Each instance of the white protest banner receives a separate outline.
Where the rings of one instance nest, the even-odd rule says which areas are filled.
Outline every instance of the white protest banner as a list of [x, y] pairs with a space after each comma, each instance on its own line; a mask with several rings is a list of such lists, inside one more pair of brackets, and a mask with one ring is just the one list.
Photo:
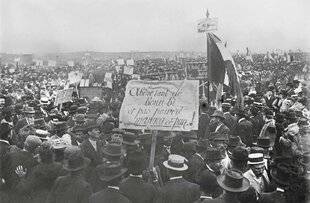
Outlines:
[[132, 75], [133, 73], [133, 67], [128, 66], [124, 66], [124, 74], [128, 75]]
[[73, 67], [74, 65], [74, 61], [67, 61], [68, 66]]
[[107, 80], [107, 84], [106, 87], [110, 88], [111, 90], [113, 86], [112, 82], [108, 81]]
[[84, 74], [79, 71], [72, 71], [68, 73], [68, 79], [70, 84], [74, 84], [75, 83], [80, 82], [83, 76], [83, 75]]
[[120, 72], [120, 68], [121, 70], [120, 66], [115, 66], [115, 70], [118, 72]]
[[105, 75], [104, 81], [107, 81], [112, 82], [112, 73], [110, 72], [106, 72]]
[[48, 66], [53, 67], [57, 66], [56, 65], [56, 61], [52, 60], [48, 60]]
[[125, 64], [124, 59], [117, 59], [117, 64], [120, 65], [124, 65]]
[[57, 93], [55, 100], [55, 104], [57, 107], [57, 105], [71, 101], [72, 98], [73, 88], [69, 88], [71, 89], [58, 90]]
[[119, 124], [120, 128], [127, 129], [143, 129], [154, 130], [177, 131], [183, 131], [198, 130], [199, 90], [199, 80], [167, 81], [154, 81], [130, 80], [126, 87], [125, 97], [120, 111]]
[[134, 64], [134, 60], [132, 59], [128, 59], [126, 62], [127, 65], [129, 66], [133, 66]]

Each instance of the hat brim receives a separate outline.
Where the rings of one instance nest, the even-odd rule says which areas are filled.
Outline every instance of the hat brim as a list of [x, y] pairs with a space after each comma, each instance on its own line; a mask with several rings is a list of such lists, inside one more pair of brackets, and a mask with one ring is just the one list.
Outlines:
[[140, 141], [136, 140], [133, 142], [122, 141], [123, 144], [127, 145], [134, 146], [140, 143]]
[[168, 164], [168, 161], [164, 161], [163, 164], [165, 167], [171, 170], [180, 171], [186, 171], [188, 168], [187, 164], [184, 163], [183, 165], [184, 166], [179, 168], [171, 166]]
[[100, 175], [99, 178], [101, 181], [109, 182], [110, 181], [121, 176], [126, 173], [128, 169], [126, 168], [122, 168], [119, 173], [112, 176], [110, 176]]
[[227, 191], [232, 192], [239, 193], [237, 192], [242, 192], [246, 191], [250, 187], [250, 183], [248, 179], [244, 177], [243, 176], [242, 186], [239, 188], [234, 188], [227, 186], [224, 184], [225, 174], [223, 174], [217, 177], [217, 181], [220, 187]]
[[271, 146], [271, 144], [267, 145], [260, 145], [257, 143], [253, 143], [253, 145], [258, 147], [265, 148], [270, 148]]
[[65, 170], [70, 171], [78, 171], [83, 169], [87, 167], [90, 163], [91, 162], [90, 159], [89, 159], [85, 157], [82, 165], [78, 167], [74, 168], [69, 167], [68, 163], [66, 162], [63, 167]]
[[261, 164], [265, 164], [265, 160], [257, 162], [253, 162], [249, 161], [247, 162], [248, 164], [249, 165], [254, 165]]

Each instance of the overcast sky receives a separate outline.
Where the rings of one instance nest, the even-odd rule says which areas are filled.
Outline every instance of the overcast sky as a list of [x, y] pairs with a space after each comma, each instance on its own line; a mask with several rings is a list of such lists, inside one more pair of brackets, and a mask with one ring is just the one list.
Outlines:
[[206, 42], [205, 35], [196, 32], [197, 21], [205, 15], [205, 10], [209, 9], [211, 17], [219, 17], [219, 29], [217, 33], [228, 43], [228, 48], [233, 51], [238, 49], [244, 51], [247, 46], [254, 52], [259, 52], [276, 49], [295, 50], [299, 48], [310, 52], [310, 25], [310, 0], [304, 0], [0, 0], [0, 52], [17, 53], [38, 53], [84, 51], [129, 51], [133, 50], [140, 51], [202, 51], [206, 49]]

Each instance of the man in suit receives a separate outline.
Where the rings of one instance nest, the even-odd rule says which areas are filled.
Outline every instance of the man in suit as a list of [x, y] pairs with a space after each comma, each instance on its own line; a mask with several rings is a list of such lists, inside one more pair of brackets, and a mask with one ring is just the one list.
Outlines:
[[215, 110], [211, 117], [209, 128], [210, 133], [213, 132], [219, 133], [222, 134], [229, 134], [230, 129], [224, 124], [225, 118], [223, 112], [219, 110]]
[[142, 173], [146, 166], [146, 158], [142, 152], [140, 151], [136, 151], [131, 154], [131, 155], [128, 160], [129, 177], [124, 180], [120, 185], [120, 192], [126, 196], [131, 202], [140, 203], [150, 203], [155, 202], [156, 198], [158, 194], [155, 188], [152, 184], [146, 183], [142, 178]]
[[203, 140], [199, 140], [197, 147], [197, 152], [190, 157], [188, 161], [188, 169], [186, 172], [186, 179], [191, 182], [196, 183], [196, 179], [199, 172], [200, 172], [206, 168], [205, 158], [206, 154], [206, 149], [211, 146], [209, 140], [205, 139], [201, 139]]
[[230, 130], [230, 132], [233, 132], [235, 129], [237, 122], [237, 118], [230, 113], [230, 110], [232, 106], [230, 103], [222, 103], [223, 115], [225, 119], [223, 122]]
[[218, 184], [224, 191], [222, 195], [214, 199], [206, 199], [201, 202], [205, 203], [240, 203], [239, 198], [240, 193], [247, 191], [249, 189], [250, 185], [249, 181], [244, 177], [240, 171], [236, 170], [227, 170], [226, 172], [217, 177], [217, 182]]
[[34, 167], [39, 163], [35, 160], [34, 155], [36, 148], [42, 144], [42, 142], [39, 137], [30, 135], [26, 139], [24, 143], [24, 149], [19, 151], [7, 153], [2, 163], [3, 163], [2, 168], [2, 178], [4, 179], [5, 183], [4, 188], [8, 193], [13, 203], [14, 202], [20, 202], [24, 201], [30, 197], [26, 194], [27, 195], [20, 195], [16, 194], [16, 188], [19, 182], [19, 178], [17, 174], [15, 172], [18, 167], [22, 166], [24, 170], [26, 170], [30, 173]]
[[238, 116], [238, 120], [235, 132], [234, 134], [237, 136], [240, 136], [241, 139], [244, 144], [246, 144], [246, 146], [252, 146], [253, 140], [253, 132], [252, 134], [253, 127], [252, 123], [246, 119], [246, 116], [244, 111], [243, 110], [239, 110], [237, 116]]
[[91, 203], [130, 203], [131, 201], [123, 194], [120, 191], [119, 185], [122, 179], [122, 177], [127, 171], [127, 169], [122, 167], [121, 163], [119, 162], [106, 162], [96, 167], [99, 174], [99, 178], [106, 186], [107, 184], [107, 188], [104, 189], [97, 192], [90, 196], [89, 201]]
[[91, 187], [89, 183], [85, 181], [83, 174], [84, 170], [90, 162], [90, 160], [84, 157], [83, 154], [79, 148], [75, 146], [65, 148], [65, 153], [68, 157], [63, 167], [70, 173], [66, 176], [62, 176], [56, 179], [55, 183], [50, 192], [47, 198], [47, 203], [88, 203], [89, 198], [92, 193]]
[[160, 202], [165, 203], [184, 203], [193, 202], [199, 199], [200, 197], [200, 192], [199, 185], [189, 182], [182, 177], [183, 173], [188, 169], [188, 167], [185, 163], [185, 158], [179, 155], [178, 155], [173, 154], [169, 155], [168, 160], [163, 162], [163, 164], [168, 171], [169, 179], [169, 180], [161, 189]]
[[86, 179], [92, 186], [93, 191], [95, 192], [100, 190], [98, 177], [95, 169], [98, 165], [102, 163], [103, 151], [104, 144], [100, 139], [100, 134], [99, 127], [96, 123], [96, 122], [91, 121], [86, 124], [85, 129], [87, 133], [87, 139], [84, 140], [80, 146], [81, 150], [85, 157], [86, 157], [91, 160], [90, 164], [89, 165], [86, 169], [85, 175]]
[[249, 180], [252, 187], [256, 190], [258, 194], [260, 194], [264, 192], [268, 192], [271, 190], [271, 186], [269, 178], [266, 171], [265, 166], [264, 155], [261, 153], [253, 153], [248, 155], [248, 164], [250, 167], [250, 169], [244, 173], [244, 176]]
[[198, 130], [198, 134], [197, 134], [199, 139], [204, 138], [208, 136], [209, 128], [210, 117], [208, 113], [208, 103], [207, 99], [201, 99], [200, 102], [200, 107], [201, 113], [199, 119]]

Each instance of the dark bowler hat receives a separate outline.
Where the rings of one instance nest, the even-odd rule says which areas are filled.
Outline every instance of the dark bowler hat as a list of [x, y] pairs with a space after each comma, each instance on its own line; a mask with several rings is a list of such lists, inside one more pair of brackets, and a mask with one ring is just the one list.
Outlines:
[[257, 143], [255, 144], [254, 142], [253, 144], [259, 147], [264, 148], [269, 148], [271, 146], [270, 139], [269, 137], [260, 137], [257, 139]]
[[221, 154], [221, 150], [218, 148], [210, 147], [206, 149], [206, 160], [211, 160], [215, 161], [216, 160], [220, 160], [226, 157], [224, 157], [222, 152]]
[[99, 175], [100, 180], [107, 182], [108, 182], [117, 178], [121, 176], [127, 172], [127, 168], [123, 168], [121, 164], [122, 163], [116, 162], [110, 162], [108, 161], [102, 164], [97, 166], [96, 168], [97, 172]]
[[262, 147], [254, 146], [250, 148], [250, 152], [251, 154], [254, 153], [264, 153], [264, 149]]
[[250, 186], [250, 183], [248, 179], [244, 177], [240, 171], [236, 170], [227, 170], [226, 173], [221, 175], [217, 177], [217, 181], [221, 188], [222, 187], [224, 190], [235, 193], [242, 192], [246, 191]]
[[70, 154], [64, 164], [64, 169], [68, 171], [78, 171], [83, 169], [89, 165], [90, 161], [89, 159], [84, 157], [82, 151], [79, 149], [81, 148], [73, 147], [75, 148], [70, 148]]
[[245, 163], [248, 159], [248, 154], [249, 154], [247, 149], [243, 146], [239, 146], [235, 147], [232, 151], [232, 153], [229, 157], [231, 158], [229, 159], [240, 161], [245, 161]]
[[200, 139], [198, 142], [197, 147], [199, 148], [206, 149], [212, 146], [211, 145], [211, 144], [209, 139]]
[[228, 141], [228, 145], [227, 143], [228, 147], [229, 147], [233, 148], [239, 146], [245, 146], [244, 142], [243, 144], [240, 137], [238, 136], [230, 136]]
[[110, 143], [106, 145], [103, 150], [103, 153], [110, 156], [120, 156], [124, 154], [124, 151], [122, 149], [122, 145], [121, 145], [117, 143]]
[[80, 106], [82, 107], [78, 107], [76, 111], [76, 113], [81, 114], [83, 114], [87, 113], [88, 109], [86, 106]]

